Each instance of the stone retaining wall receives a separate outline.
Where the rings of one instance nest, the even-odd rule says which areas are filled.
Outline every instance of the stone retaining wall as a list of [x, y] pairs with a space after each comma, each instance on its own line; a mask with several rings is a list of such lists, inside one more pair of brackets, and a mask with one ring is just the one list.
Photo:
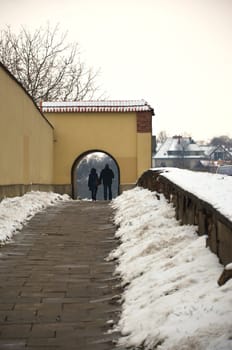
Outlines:
[[157, 170], [148, 170], [139, 178], [137, 185], [159, 193], [163, 193], [169, 202], [173, 203], [176, 210], [176, 219], [180, 221], [181, 224], [197, 225], [197, 231], [199, 235], [207, 235], [206, 244], [210, 248], [213, 253], [217, 254], [221, 263], [225, 265], [232, 262], [232, 222], [230, 221], [213, 207], [208, 203], [200, 199], [191, 193], [186, 191], [169, 180], [162, 176], [162, 171]]

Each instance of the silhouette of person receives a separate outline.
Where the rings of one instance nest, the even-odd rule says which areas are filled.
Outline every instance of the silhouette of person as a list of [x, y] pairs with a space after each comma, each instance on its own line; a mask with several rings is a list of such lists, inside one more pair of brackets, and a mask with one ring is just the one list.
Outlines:
[[93, 201], [96, 201], [96, 197], [99, 183], [99, 178], [95, 168], [92, 168], [89, 175], [88, 181], [88, 185], [89, 189], [91, 192], [91, 196]]
[[104, 169], [101, 171], [100, 176], [100, 183], [103, 182], [104, 192], [104, 200], [107, 200], [107, 191], [109, 194], [109, 200], [113, 199], [112, 198], [112, 181], [114, 177], [114, 174], [112, 170], [109, 166], [110, 165], [106, 164]]

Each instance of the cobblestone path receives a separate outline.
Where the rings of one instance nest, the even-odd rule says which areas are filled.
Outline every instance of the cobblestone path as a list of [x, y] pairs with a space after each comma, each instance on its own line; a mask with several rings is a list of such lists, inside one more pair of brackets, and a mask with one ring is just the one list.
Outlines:
[[50, 350], [54, 349], [77, 350], [111, 350], [115, 348], [114, 342], [110, 341], [116, 336], [106, 333], [110, 326], [110, 320], [115, 320], [120, 310], [120, 306], [117, 300], [119, 292], [119, 281], [113, 275], [114, 263], [103, 260], [117, 244], [114, 238], [115, 228], [111, 221], [112, 211], [107, 202], [68, 201], [49, 208], [35, 215], [24, 229], [14, 236], [14, 241], [0, 248], [0, 349], [26, 350]]

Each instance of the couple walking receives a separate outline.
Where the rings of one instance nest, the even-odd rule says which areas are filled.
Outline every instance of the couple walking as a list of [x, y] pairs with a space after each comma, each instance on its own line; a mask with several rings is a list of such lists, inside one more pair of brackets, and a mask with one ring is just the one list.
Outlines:
[[112, 187], [112, 181], [114, 177], [114, 174], [112, 170], [109, 166], [110, 165], [106, 164], [104, 169], [100, 172], [100, 176], [99, 178], [95, 168], [92, 168], [88, 179], [88, 186], [92, 196], [92, 200], [96, 201], [97, 189], [98, 191], [98, 187], [103, 181], [104, 195], [104, 200], [107, 200], [107, 191], [109, 196], [109, 200], [113, 199], [112, 198], [112, 190], [111, 185]]

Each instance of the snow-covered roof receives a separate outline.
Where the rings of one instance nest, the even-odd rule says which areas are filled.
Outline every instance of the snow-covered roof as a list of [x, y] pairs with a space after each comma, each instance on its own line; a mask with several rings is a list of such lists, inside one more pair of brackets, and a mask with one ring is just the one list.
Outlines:
[[170, 137], [166, 139], [166, 140], [161, 146], [153, 158], [157, 159], [170, 158], [178, 158], [181, 156], [177, 153], [184, 150], [185, 154], [185, 158], [203, 158], [205, 157], [201, 148], [196, 144], [191, 141], [191, 139], [187, 138], [180, 138], [180, 142], [177, 137]]
[[83, 112], [81, 113], [90, 112], [144, 112], [148, 111], [154, 113], [152, 108], [145, 100], [141, 99], [142, 100], [102, 100], [104, 101], [96, 100], [87, 101], [61, 102], [42, 102], [41, 107], [43, 112], [47, 113], [48, 112]]
[[200, 146], [200, 147], [208, 157], [211, 153], [213, 153], [215, 149], [215, 146], [203, 145]]
[[167, 138], [165, 142], [162, 144], [161, 145], [157, 152], [155, 156], [155, 158], [164, 158], [168, 157], [168, 150], [173, 148], [173, 138]]

